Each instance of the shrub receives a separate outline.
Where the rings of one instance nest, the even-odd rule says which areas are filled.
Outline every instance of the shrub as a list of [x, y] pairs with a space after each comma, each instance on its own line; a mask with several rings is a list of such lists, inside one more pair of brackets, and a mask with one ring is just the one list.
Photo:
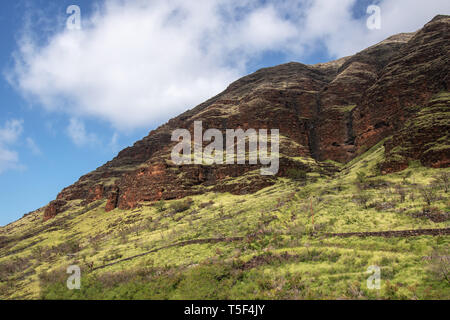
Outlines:
[[442, 185], [446, 193], [448, 192], [450, 176], [450, 173], [448, 172], [443, 172], [436, 176], [435, 175], [435, 180], [438, 184]]
[[165, 205], [165, 204], [164, 200], [160, 199], [162, 200], [157, 201], [154, 205], [157, 211], [158, 212], [162, 212], [166, 210]]
[[422, 186], [419, 190], [425, 202], [429, 205], [433, 204], [431, 203], [438, 199], [437, 194], [437, 190], [433, 187], [432, 186], [428, 187], [424, 187]]
[[384, 211], [395, 208], [396, 206], [397, 205], [393, 202], [384, 201], [386, 202], [381, 202], [373, 204], [373, 207], [378, 211]]
[[97, 252], [100, 250], [101, 245], [100, 238], [98, 237], [93, 237], [95, 238], [91, 238], [90, 241], [89, 241], [94, 251]]
[[403, 177], [402, 178], [403, 183], [407, 183], [408, 181], [406, 180], [412, 176], [412, 171], [407, 171]]
[[406, 198], [406, 190], [400, 186], [396, 185], [398, 186], [395, 186], [396, 193], [400, 196], [400, 202], [404, 202]]
[[206, 208], [212, 206], [214, 203], [214, 201], [210, 200], [209, 202], [205, 202], [200, 204], [199, 207], [203, 209], [204, 208]]
[[414, 190], [411, 189], [409, 194], [409, 198], [411, 201], [415, 201], [415, 195]]
[[[222, 263], [215, 264], [202, 264], [194, 268], [188, 269], [183, 278], [179, 283], [177, 289], [179, 295], [185, 299], [228, 299], [229, 289], [233, 282], [231, 281], [232, 275], [230, 266]], [[195, 291], [191, 289], [195, 287]]]
[[359, 192], [358, 194], [354, 195], [353, 194], [353, 199], [360, 205], [364, 207], [366, 209], [368, 208], [367, 204], [370, 200], [371, 199], [371, 195], [367, 192]]
[[67, 273], [67, 269], [63, 267], [50, 271], [45, 271], [45, 270], [38, 274], [38, 278], [41, 286], [53, 283], [64, 283], [68, 276]]
[[306, 171], [294, 168], [291, 168], [286, 171], [286, 175], [291, 179], [296, 180], [303, 181], [307, 179], [307, 173]]
[[434, 277], [435, 278], [440, 281], [446, 281], [450, 285], [450, 254], [449, 250], [440, 250], [434, 249], [431, 255], [429, 269]]
[[72, 254], [77, 252], [81, 250], [79, 242], [73, 239], [70, 239], [58, 245], [51, 247], [51, 251], [57, 254], [63, 255], [68, 254]]
[[413, 214], [414, 217], [423, 218], [421, 217], [427, 218], [433, 221], [434, 222], [443, 222], [447, 221], [450, 217], [450, 213], [446, 213], [440, 210], [439, 208], [435, 207], [428, 206], [424, 206], [421, 213], [419, 212]]
[[366, 173], [362, 171], [358, 171], [356, 174], [357, 176], [356, 181], [362, 184], [366, 182]]
[[115, 260], [120, 259], [123, 255], [119, 253], [116, 249], [112, 250], [111, 249], [108, 253], [107, 251], [107, 255], [102, 258], [102, 259], [104, 263]]
[[355, 184], [358, 189], [358, 190], [362, 190], [367, 188], [367, 182], [366, 173], [362, 171], [358, 171], [356, 174], [357, 176], [355, 182]]
[[382, 162], [378, 162], [374, 165], [373, 170], [373, 172], [375, 176], [377, 176], [381, 175], [381, 171], [383, 163]]
[[25, 258], [15, 256], [11, 259], [0, 263], [0, 281], [4, 281], [10, 276], [16, 273], [21, 272], [25, 270], [29, 267], [31, 266], [30, 258], [28, 257], [23, 257]]
[[130, 231], [126, 228], [119, 230], [119, 238], [120, 236], [119, 240], [121, 244], [124, 244], [128, 242], [128, 235]]
[[385, 287], [384, 292], [386, 299], [398, 299], [398, 292], [399, 288], [398, 284], [391, 283], [389, 280], [386, 280], [385, 283]]
[[175, 201], [171, 203], [170, 208], [172, 209], [173, 213], [177, 213], [185, 211], [189, 209], [193, 203], [193, 200], [190, 198], [186, 198], [186, 199], [178, 201]]
[[40, 258], [41, 260], [44, 250], [42, 246], [36, 246], [34, 247], [33, 247], [31, 251], [33, 256], [34, 257], [39, 260]]
[[13, 281], [7, 281], [1, 284], [0, 285], [0, 297], [5, 297], [9, 295], [14, 289], [14, 285]]

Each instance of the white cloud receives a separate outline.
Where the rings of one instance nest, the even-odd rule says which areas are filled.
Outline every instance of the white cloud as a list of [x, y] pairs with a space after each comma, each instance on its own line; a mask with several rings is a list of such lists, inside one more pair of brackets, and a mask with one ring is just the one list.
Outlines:
[[73, 117], [69, 130], [74, 142], [80, 145], [91, 139], [78, 119], [88, 117], [107, 121], [120, 130], [146, 126], [164, 120], [194, 106], [221, 91], [233, 80], [246, 73], [247, 64], [268, 51], [279, 51], [300, 62], [308, 53], [314, 52], [319, 44], [324, 45], [330, 55], [336, 57], [352, 54], [395, 33], [416, 30], [438, 13], [450, 13], [449, 0], [384, 0], [378, 2], [381, 7], [382, 30], [371, 31], [366, 28], [365, 17], [356, 20], [351, 13], [357, 0], [327, 0], [281, 1], [269, 0], [264, 3], [248, 0], [207, 0], [185, 1], [179, 0], [131, 1], [107, 1], [105, 6], [91, 16], [84, 15], [82, 10], [83, 27], [81, 31], [66, 30], [53, 34], [43, 46], [28, 32], [22, 37], [15, 58], [15, 65], [9, 76], [20, 92], [48, 110], [64, 112]]
[[18, 137], [19, 137], [23, 130], [23, 120], [14, 119], [12, 120], [6, 121], [5, 125], [2, 127], [0, 127], [0, 144], [11, 144], [17, 141]]
[[25, 141], [26, 141], [27, 146], [33, 155], [39, 156], [42, 155], [42, 152], [33, 139], [29, 137], [27, 137]]
[[2, 173], [7, 170], [10, 169], [17, 168], [19, 164], [19, 161], [17, 152], [9, 150], [1, 146], [0, 147], [0, 173]]
[[114, 132], [113, 136], [111, 138], [109, 145], [110, 149], [114, 152], [120, 151], [120, 146], [119, 148], [118, 142], [119, 134], [116, 132]]
[[67, 133], [68, 135], [77, 146], [81, 146], [92, 145], [96, 144], [98, 141], [97, 137], [92, 133], [88, 133], [86, 130], [84, 123], [78, 119], [75, 118], [71, 118], [70, 121], [69, 125], [67, 128]]
[[[229, 83], [245, 73], [245, 64], [253, 56], [267, 49], [288, 49], [297, 32], [293, 23], [282, 19], [281, 15], [272, 4], [255, 6], [242, 20], [239, 16], [241, 2], [220, 0], [188, 1], [113, 1], [107, 2], [104, 9], [90, 17], [81, 15], [85, 22], [82, 31], [65, 30], [52, 36], [46, 45], [40, 47], [31, 34], [26, 34], [20, 42], [13, 77], [13, 81], [24, 95], [41, 104], [48, 110], [65, 112], [76, 117], [95, 117], [108, 121], [120, 129], [148, 126], [150, 122], [164, 120], [194, 106], [224, 89]], [[227, 11], [228, 21], [220, 11]]]
[[21, 120], [14, 119], [7, 121], [4, 126], [0, 126], [0, 173], [1, 173], [9, 169], [18, 169], [22, 167], [19, 163], [19, 158], [17, 152], [10, 149], [11, 145], [17, 141], [23, 130], [23, 121]]
[[360, 19], [353, 18], [352, 9], [357, 2], [356, 0], [315, 0], [311, 1], [311, 5], [306, 16], [305, 32], [304, 34], [310, 41], [321, 39], [332, 56], [339, 57], [350, 55], [366, 48], [392, 35], [404, 32], [411, 32], [416, 31], [438, 14], [450, 14], [450, 2], [447, 0], [431, 0], [427, 1], [417, 0], [382, 0], [373, 2], [379, 6], [381, 10], [381, 30], [369, 30], [366, 26], [367, 15]]

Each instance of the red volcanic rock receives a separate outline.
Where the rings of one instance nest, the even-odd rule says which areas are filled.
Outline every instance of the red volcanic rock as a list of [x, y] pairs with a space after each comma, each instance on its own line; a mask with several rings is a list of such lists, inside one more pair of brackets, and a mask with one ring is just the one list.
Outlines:
[[450, 132], [450, 92], [442, 92], [432, 97], [430, 101], [422, 107], [413, 108], [420, 110], [405, 123], [402, 128], [395, 133], [392, 138], [386, 141], [385, 146], [386, 161], [382, 165], [382, 172], [388, 173], [402, 170], [406, 168], [410, 160], [419, 160], [424, 165], [437, 168], [442, 167], [448, 167], [450, 163], [450, 150], [448, 133]]
[[[193, 133], [193, 121], [202, 121], [203, 129], [216, 128], [223, 132], [227, 129], [279, 129], [281, 158], [278, 176], [284, 176], [290, 167], [308, 171], [313, 170], [299, 162], [291, 161], [290, 157], [311, 157], [318, 161], [319, 170], [330, 173], [335, 169], [320, 162], [329, 159], [345, 163], [385, 138], [392, 136], [385, 144], [386, 160], [381, 166], [384, 173], [405, 169], [410, 160], [419, 160], [425, 165], [436, 167], [449, 166], [449, 155], [444, 143], [432, 143], [444, 140], [448, 131], [448, 105], [437, 104], [430, 100], [440, 92], [447, 92], [449, 87], [450, 16], [438, 16], [415, 33], [395, 35], [353, 56], [322, 64], [308, 65], [293, 62], [270, 68], [264, 68], [234, 82], [222, 93], [170, 120], [130, 147], [123, 150], [111, 161], [82, 177], [74, 184], [61, 191], [56, 202], [50, 203], [44, 215], [46, 219], [59, 213], [65, 201], [80, 199], [85, 203], [107, 198], [106, 210], [134, 208], [141, 202], [163, 199], [175, 199], [208, 191], [239, 193], [253, 192], [274, 183], [274, 178], [250, 173], [259, 169], [260, 165], [190, 165], [176, 166], [169, 161], [172, 148], [171, 134], [174, 129], [184, 128]], [[435, 126], [432, 114], [425, 111], [434, 106], [439, 109], [439, 125]]]
[[87, 197], [88, 202], [92, 202], [103, 198], [104, 196], [104, 189], [103, 185], [99, 184], [97, 185], [96, 185], [92, 188], [89, 190], [88, 199]]
[[420, 30], [402, 47], [381, 72], [376, 81], [365, 93], [358, 107], [353, 113], [353, 124], [356, 148], [363, 150], [372, 146], [382, 139], [400, 129], [405, 121], [415, 115], [409, 107], [419, 105], [423, 105], [435, 94], [443, 90], [449, 90], [450, 81], [449, 70], [450, 60], [449, 56], [450, 48], [450, 34], [449, 30], [450, 20], [449, 16], [437, 16]]
[[357, 110], [365, 91], [369, 88], [377, 81], [378, 77], [390, 60], [396, 55], [398, 51], [408, 40], [412, 38], [413, 34], [402, 34], [390, 38], [351, 57], [346, 58], [338, 69], [335, 77], [319, 94], [317, 106], [319, 119], [315, 128], [316, 144], [314, 153], [319, 160], [323, 160], [330, 159], [344, 163], [352, 159], [355, 155], [356, 149], [355, 142], [356, 134], [353, 127], [353, 112]]
[[106, 205], [105, 210], [107, 212], [112, 210], [116, 208], [118, 203], [119, 195], [119, 190], [117, 187], [113, 190], [112, 190], [108, 196]]
[[57, 214], [62, 212], [64, 207], [65, 206], [67, 202], [63, 200], [54, 200], [49, 203], [44, 212], [43, 219], [43, 221], [46, 221], [56, 216]]
[[[273, 184], [275, 179], [270, 176], [260, 176], [258, 173], [253, 176], [248, 176], [245, 181], [234, 182], [233, 178], [240, 177], [249, 172], [261, 168], [257, 165], [187, 165], [179, 166], [168, 164], [156, 163], [136, 171], [125, 176], [118, 185], [117, 189], [109, 194], [106, 210], [109, 211], [117, 207], [121, 209], [128, 209], [136, 207], [141, 201], [157, 201], [162, 199], [166, 200], [183, 198], [189, 195], [199, 194], [206, 191], [206, 187], [210, 191], [225, 192], [229, 192], [233, 194], [242, 194], [251, 193]], [[279, 175], [285, 175], [288, 169], [293, 168], [308, 171], [312, 170], [307, 165], [285, 158], [281, 158]], [[332, 170], [336, 171], [337, 169], [328, 167], [328, 174]]]

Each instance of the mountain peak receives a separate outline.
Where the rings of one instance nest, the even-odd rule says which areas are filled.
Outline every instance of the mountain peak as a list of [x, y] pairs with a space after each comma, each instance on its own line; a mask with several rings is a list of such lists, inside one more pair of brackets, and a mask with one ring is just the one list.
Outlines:
[[[202, 121], [204, 128], [217, 128], [223, 132], [227, 129], [270, 128], [279, 129], [282, 139], [279, 177], [291, 169], [314, 170], [321, 168], [332, 172], [337, 169], [322, 165], [323, 161], [330, 160], [342, 163], [348, 162], [382, 140], [399, 132], [407, 121], [416, 117], [417, 112], [411, 112], [411, 105], [426, 105], [433, 96], [443, 90], [448, 90], [449, 80], [448, 76], [450, 44], [448, 36], [448, 16], [437, 16], [422, 29], [417, 32], [394, 35], [354, 55], [329, 62], [310, 65], [293, 62], [259, 70], [232, 83], [220, 94], [172, 119], [132, 146], [123, 150], [110, 162], [83, 177], [73, 185], [65, 188], [47, 208], [44, 217], [48, 219], [65, 210], [66, 202], [78, 199], [86, 203], [104, 198], [108, 199], [107, 210], [133, 208], [143, 201], [180, 198], [207, 190], [226, 191], [239, 194], [253, 192], [274, 182], [274, 178], [253, 176], [244, 183], [229, 183], [229, 179], [248, 174], [257, 168], [253, 165], [198, 165], [176, 166], [169, 160], [171, 150], [175, 143], [170, 140], [172, 131], [179, 128], [188, 129], [192, 134], [194, 121]], [[401, 164], [388, 161], [382, 166], [386, 172], [403, 168], [409, 159], [421, 159], [429, 166], [448, 166], [448, 154], [441, 152], [425, 159], [423, 153], [427, 150], [417, 149], [413, 152], [403, 154]], [[300, 157], [311, 160], [314, 165], [305, 166], [304, 162], [295, 161]], [[438, 141], [443, 133], [435, 132], [429, 136]]]

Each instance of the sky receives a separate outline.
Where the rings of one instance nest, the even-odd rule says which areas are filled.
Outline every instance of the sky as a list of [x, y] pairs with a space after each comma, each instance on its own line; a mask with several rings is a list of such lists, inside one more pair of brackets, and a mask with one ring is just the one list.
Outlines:
[[[355, 53], [396, 33], [416, 31], [437, 14], [450, 14], [450, 1], [444, 0], [192, 0], [2, 0], [0, 7], [0, 225], [5, 225], [55, 199], [59, 191], [78, 180], [80, 176], [95, 169], [115, 156], [119, 151], [145, 136], [153, 129], [182, 112], [221, 92], [233, 81], [260, 68], [294, 61], [310, 64], [328, 61]], [[370, 5], [376, 5], [379, 11], [367, 10]]]

